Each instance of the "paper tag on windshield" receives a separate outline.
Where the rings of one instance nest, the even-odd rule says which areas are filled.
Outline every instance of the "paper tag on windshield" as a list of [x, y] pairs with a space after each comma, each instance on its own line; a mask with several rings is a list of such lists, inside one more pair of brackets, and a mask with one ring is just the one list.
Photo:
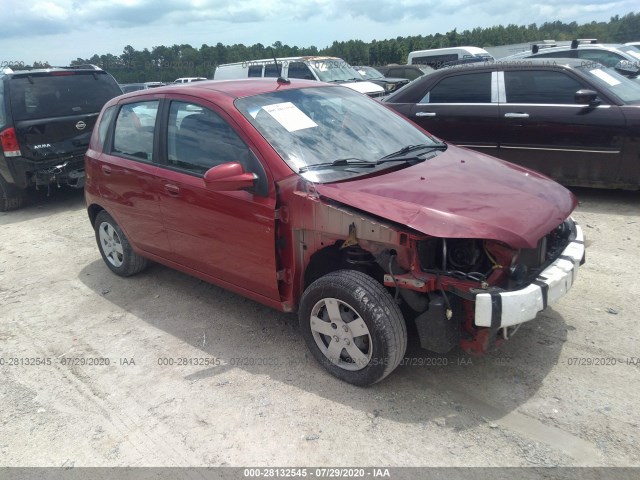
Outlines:
[[315, 122], [291, 102], [285, 102], [283, 103], [275, 104], [262, 107], [269, 114], [288, 131], [290, 132], [319, 126]]
[[620, 84], [621, 82], [614, 77], [608, 73], [600, 69], [593, 69], [595, 70], [590, 70], [590, 74], [591, 73], [607, 83], [608, 85], [613, 86]]

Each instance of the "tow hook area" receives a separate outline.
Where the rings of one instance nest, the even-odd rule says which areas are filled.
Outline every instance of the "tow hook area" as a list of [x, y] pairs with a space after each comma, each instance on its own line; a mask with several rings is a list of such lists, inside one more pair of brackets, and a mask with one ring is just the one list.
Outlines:
[[503, 327], [494, 332], [491, 328], [478, 328], [475, 334], [471, 339], [464, 339], [460, 341], [460, 347], [467, 353], [474, 356], [482, 356], [500, 347], [503, 342], [511, 338], [517, 332], [521, 325], [521, 324], [509, 327]]
[[422, 348], [440, 353], [446, 353], [458, 345], [463, 337], [462, 322], [462, 316], [447, 314], [452, 311], [445, 296], [439, 293], [433, 293], [427, 310], [420, 314], [415, 319], [415, 323]]
[[85, 180], [85, 173], [84, 169], [78, 169], [69, 171], [67, 177], [68, 177], [67, 181], [67, 185], [73, 188], [80, 189], [84, 188]]
[[[84, 187], [85, 179], [85, 175], [84, 168], [78, 168], [70, 169], [69, 164], [70, 166], [71, 161], [65, 161], [64, 163], [39, 170], [34, 173], [33, 180], [37, 189], [42, 186], [46, 186], [49, 190], [51, 185], [55, 185], [59, 188], [63, 185], [67, 185], [70, 187], [79, 189]], [[72, 163], [77, 164], [77, 162]]]

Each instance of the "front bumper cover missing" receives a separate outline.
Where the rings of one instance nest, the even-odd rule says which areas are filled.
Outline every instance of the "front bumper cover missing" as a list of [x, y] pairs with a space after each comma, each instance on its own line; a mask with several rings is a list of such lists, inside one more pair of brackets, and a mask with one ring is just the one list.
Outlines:
[[513, 291], [494, 293], [481, 293], [476, 295], [475, 312], [475, 325], [481, 327], [489, 327], [497, 329], [520, 324], [535, 318], [537, 314], [566, 294], [573, 284], [577, 276], [579, 266], [583, 263], [585, 253], [584, 238], [582, 230], [578, 224], [574, 224], [576, 229], [575, 236], [556, 260], [540, 273], [535, 281], [521, 289]]

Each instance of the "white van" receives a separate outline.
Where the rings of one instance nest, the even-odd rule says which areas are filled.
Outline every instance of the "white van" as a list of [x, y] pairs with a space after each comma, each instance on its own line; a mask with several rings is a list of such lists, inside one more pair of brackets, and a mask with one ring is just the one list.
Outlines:
[[[337, 83], [373, 97], [379, 97], [385, 95], [384, 88], [371, 82], [364, 81], [355, 69], [342, 59], [333, 57], [307, 56], [303, 57], [297, 57], [277, 58], [278, 67], [282, 69], [282, 76], [286, 78], [294, 78], [314, 80], [332, 83]], [[273, 59], [263, 59], [250, 61], [219, 65], [216, 69], [214, 75], [214, 80], [224, 80], [269, 77], [278, 77], [279, 73]]]
[[174, 84], [185, 83], [189, 83], [199, 81], [204, 81], [208, 79], [204, 77], [183, 77], [177, 79], [173, 82]]
[[454, 47], [435, 49], [413, 51], [408, 54], [408, 64], [413, 65], [426, 65], [431, 67], [437, 69], [448, 63], [455, 64], [456, 62], [477, 61], [485, 60], [486, 61], [491, 61], [495, 59], [488, 51], [478, 47], [465, 46], [461, 47]]

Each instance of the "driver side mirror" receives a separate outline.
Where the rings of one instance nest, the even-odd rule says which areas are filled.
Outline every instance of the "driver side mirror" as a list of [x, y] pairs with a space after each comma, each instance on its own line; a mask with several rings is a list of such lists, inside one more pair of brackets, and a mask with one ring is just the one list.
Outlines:
[[586, 105], [590, 106], [595, 107], [603, 103], [598, 99], [598, 95], [596, 91], [585, 89], [580, 89], [575, 94], [575, 103], [577, 104]]
[[215, 166], [205, 172], [204, 177], [204, 181], [206, 186], [213, 191], [236, 191], [254, 187], [255, 181], [258, 178], [256, 174], [245, 172], [241, 164], [237, 162], [230, 162]]

